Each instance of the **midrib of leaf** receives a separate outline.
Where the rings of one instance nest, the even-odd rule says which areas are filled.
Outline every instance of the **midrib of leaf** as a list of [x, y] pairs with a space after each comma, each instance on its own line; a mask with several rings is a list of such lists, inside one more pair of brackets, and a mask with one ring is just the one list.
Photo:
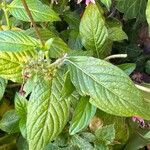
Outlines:
[[[50, 112], [49, 111], [52, 108], [50, 106], [54, 107], [51, 105], [51, 99], [50, 98], [51, 98], [51, 96], [49, 97], [49, 100], [48, 100], [47, 111], [46, 111], [46, 116], [45, 116], [44, 124], [46, 124], [47, 121], [48, 115]], [[47, 89], [48, 92], [51, 93], [51, 87], [49, 92], [49, 89]], [[50, 136], [53, 137], [54, 134], [55, 132], [53, 132], [53, 134]], [[54, 120], [53, 116], [51, 116], [52, 120]], [[44, 128], [43, 132], [45, 132], [45, 130], [46, 128]], [[57, 111], [55, 110], [56, 113], [58, 117]], [[54, 121], [53, 121], [53, 124], [54, 124]], [[50, 95], [51, 95], [51, 94]]]
[[[94, 77], [93, 78], [91, 74], [91, 76], [87, 74], [84, 70], [71, 61], [67, 59], [67, 61], [68, 61], [81, 71], [86, 75], [96, 82], [98, 84], [99, 84], [109, 91], [115, 95], [116, 95], [116, 94], [107, 88], [102, 84], [97, 81]], [[118, 94], [117, 97], [119, 97]]]
[[[96, 80], [94, 80], [96, 79], [92, 77], [92, 74], [91, 76], [88, 74], [81, 68], [74, 63], [68, 59], [65, 60], [69, 62], [70, 62], [70, 63], [80, 70], [82, 72], [93, 80], [98, 84], [105, 88], [107, 90], [111, 93], [112, 93], [120, 99], [122, 99], [124, 102], [129, 103], [129, 102], [125, 100], [127, 99], [120, 98], [119, 95], [118, 95], [111, 90], [107, 88], [102, 84], [100, 83]], [[136, 109], [136, 106], [132, 103], [132, 106], [135, 106]], [[142, 113], [140, 109], [140, 111], [143, 115], [143, 111]], [[92, 97], [93, 99], [95, 98], [93, 97]]]
[[[93, 26], [91, 32], [92, 30], [92, 34], [94, 38], [93, 37], [94, 42], [95, 50], [96, 48], [97, 57], [100, 58], [99, 53], [97, 47], [96, 40], [95, 39], [95, 35], [93, 31], [94, 27], [93, 29]], [[91, 25], [92, 27], [92, 23], [91, 21]]]
[[[45, 118], [43, 124], [47, 124], [46, 123], [48, 116], [48, 115], [50, 112], [49, 113], [51, 103], [49, 102], [51, 102], [50, 98], [46, 101], [48, 101], [47, 109], [45, 110], [47, 110], [45, 116]], [[41, 92], [41, 96], [43, 94], [44, 96], [45, 93], [49, 93], [47, 94], [51, 95], [51, 88], [47, 89], [45, 92], [44, 90], [42, 94]], [[45, 128], [44, 127], [42, 132], [45, 132]], [[44, 113], [46, 112], [42, 112], [40, 115], [41, 117], [43, 113]], [[44, 100], [42, 104], [41, 102], [41, 105], [45, 102]], [[38, 138], [38, 142], [40, 139], [41, 138]], [[39, 133], [42, 129], [42, 127], [40, 131], [39, 129]], [[53, 136], [52, 134], [51, 137]], [[49, 95], [49, 97], [50, 97], [50, 96]], [[52, 119], [53, 121], [53, 118]], [[54, 125], [54, 122], [53, 123]], [[38, 132], [37, 133], [38, 135]], [[54, 133], [54, 132], [53, 131], [53, 133]], [[36, 138], [36, 135], [35, 136]]]

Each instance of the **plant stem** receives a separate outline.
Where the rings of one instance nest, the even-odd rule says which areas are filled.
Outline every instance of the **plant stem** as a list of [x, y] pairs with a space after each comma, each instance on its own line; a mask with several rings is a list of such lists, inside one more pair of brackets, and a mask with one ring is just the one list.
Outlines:
[[44, 44], [39, 31], [35, 22], [32, 15], [26, 2], [26, 0], [22, 0], [23, 5], [27, 14], [28, 15], [33, 26], [37, 35], [37, 36], [39, 39], [43, 47], [44, 45]]
[[150, 89], [146, 87], [136, 84], [135, 85], [136, 87], [141, 90], [146, 92], [150, 93]]
[[8, 12], [7, 8], [7, 4], [5, 0], [3, 1], [4, 3], [3, 2], [4, 6], [3, 9], [6, 21], [8, 29], [12, 28], [11, 27], [10, 25]]
[[56, 67], [58, 67], [59, 68], [64, 62], [67, 57], [67, 53], [65, 54], [60, 58], [58, 59], [53, 63], [52, 62], [51, 66]]
[[105, 58], [106, 61], [107, 59], [107, 61], [111, 59], [120, 58], [126, 58], [127, 56], [127, 54], [115, 54], [117, 55], [112, 55]]

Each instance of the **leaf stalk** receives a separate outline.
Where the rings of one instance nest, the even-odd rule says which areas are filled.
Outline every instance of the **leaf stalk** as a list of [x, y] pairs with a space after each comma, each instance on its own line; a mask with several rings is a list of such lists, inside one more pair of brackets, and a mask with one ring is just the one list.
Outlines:
[[5, 17], [7, 26], [8, 28], [8, 30], [12, 28], [11, 27], [9, 20], [9, 16], [7, 6], [6, 0], [4, 0], [3, 3], [3, 8], [2, 8], [4, 12]]

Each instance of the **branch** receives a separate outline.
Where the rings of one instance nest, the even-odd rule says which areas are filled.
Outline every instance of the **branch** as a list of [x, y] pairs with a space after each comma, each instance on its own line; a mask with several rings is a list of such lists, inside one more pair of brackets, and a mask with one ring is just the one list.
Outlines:
[[51, 66], [56, 67], [58, 67], [59, 68], [64, 62], [67, 56], [67, 53], [65, 54], [60, 58], [58, 59], [53, 63], [52, 62]]
[[127, 54], [115, 54], [117, 55], [112, 55], [105, 58], [106, 62], [107, 61], [111, 59], [120, 58], [126, 58], [127, 56]]
[[3, 0], [3, 6], [2, 6], [4, 13], [7, 25], [8, 29], [10, 29], [11, 28], [9, 20], [9, 16], [8, 13], [6, 0]]
[[136, 84], [135, 85], [136, 87], [141, 90], [146, 92], [150, 93], [150, 89], [146, 87]]
[[28, 6], [26, 2], [26, 0], [22, 0], [23, 5], [28, 16], [34, 28], [38, 38], [39, 38], [40, 41], [43, 46], [44, 46], [44, 44], [39, 31], [35, 22], [30, 11]]

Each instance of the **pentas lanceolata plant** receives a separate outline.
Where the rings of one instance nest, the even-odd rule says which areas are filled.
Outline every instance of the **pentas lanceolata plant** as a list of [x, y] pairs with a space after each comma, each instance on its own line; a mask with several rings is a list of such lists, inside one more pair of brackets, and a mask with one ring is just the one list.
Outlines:
[[[141, 0], [137, 3], [132, 0], [113, 1], [111, 0], [65, 0], [61, 1], [53, 0], [11, 0], [0, 2], [0, 17], [1, 21], [0, 30], [0, 130], [0, 149], [37, 150], [47, 150], [52, 149], [61, 150], [86, 150], [107, 150], [112, 149], [117, 150], [146, 148], [150, 142], [150, 126], [149, 122], [150, 118], [150, 107], [149, 58], [146, 42], [149, 41], [149, 1], [145, 0]], [[137, 75], [141, 76], [137, 83]], [[141, 38], [141, 32], [145, 34]], [[142, 23], [145, 27], [140, 27]], [[140, 36], [136, 35], [140, 32]]]

